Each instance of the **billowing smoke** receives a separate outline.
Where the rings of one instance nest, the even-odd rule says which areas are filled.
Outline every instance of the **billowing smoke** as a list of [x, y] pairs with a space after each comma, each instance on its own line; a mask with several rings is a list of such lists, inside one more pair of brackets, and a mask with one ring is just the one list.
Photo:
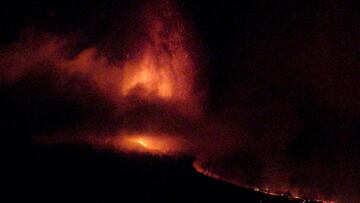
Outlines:
[[[314, 40], [294, 47], [296, 54], [289, 56], [283, 53], [288, 51], [278, 38], [257, 46], [251, 50], [254, 54], [246, 54], [245, 63], [237, 55], [242, 52], [242, 44], [236, 43], [222, 55], [212, 54], [207, 64], [201, 61], [203, 53], [189, 25], [169, 1], [150, 1], [149, 5], [142, 5], [140, 9], [133, 9], [131, 24], [119, 22], [125, 29], [106, 35], [106, 39], [93, 43], [85, 43], [83, 37], [71, 33], [63, 34], [27, 29], [19, 40], [2, 47], [0, 58], [0, 82], [3, 98], [2, 105], [6, 110], [2, 119], [10, 137], [25, 133], [33, 143], [87, 143], [97, 147], [114, 149], [119, 151], [128, 150], [153, 151], [161, 153], [186, 153], [195, 156], [203, 166], [212, 173], [238, 184], [262, 190], [280, 193], [289, 191], [301, 197], [336, 200], [342, 202], [357, 202], [359, 191], [359, 143], [357, 133], [359, 129], [359, 96], [357, 65], [347, 48], [342, 48], [342, 53], [349, 53], [348, 63], [342, 64], [344, 54], [337, 55], [336, 47], [331, 47], [330, 39], [320, 34]], [[226, 63], [214, 63], [228, 67], [213, 67], [212, 57], [225, 57]], [[272, 41], [279, 42], [278, 47], [273, 47]], [[222, 71], [230, 73], [221, 79]], [[18, 128], [25, 129], [21, 132], [13, 131]]]

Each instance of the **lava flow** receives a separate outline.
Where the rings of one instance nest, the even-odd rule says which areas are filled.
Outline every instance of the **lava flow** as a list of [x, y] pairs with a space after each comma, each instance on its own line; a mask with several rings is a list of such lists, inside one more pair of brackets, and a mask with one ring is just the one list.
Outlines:
[[246, 185], [240, 183], [240, 182], [227, 179], [222, 177], [211, 171], [211, 163], [203, 162], [198, 159], [193, 162], [193, 166], [196, 171], [206, 176], [232, 184], [258, 192], [273, 196], [284, 196], [291, 200], [296, 200], [306, 203], [304, 202], [324, 203], [335, 203], [334, 201], [322, 200], [316, 199], [318, 200], [304, 200], [296, 194], [292, 194], [284, 192], [280, 193], [271, 191], [269, 188], [262, 189], [258, 187], [250, 187]]

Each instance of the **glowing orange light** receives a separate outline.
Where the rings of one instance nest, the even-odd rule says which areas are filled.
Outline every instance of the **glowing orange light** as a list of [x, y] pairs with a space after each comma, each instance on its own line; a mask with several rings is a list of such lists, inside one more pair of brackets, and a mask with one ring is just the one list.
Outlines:
[[175, 75], [171, 71], [169, 66], [160, 66], [157, 61], [159, 58], [149, 52], [144, 55], [141, 61], [137, 64], [126, 64], [124, 71], [124, 80], [121, 89], [123, 95], [127, 95], [132, 93], [134, 91], [145, 97], [150, 95], [159, 97], [163, 99], [172, 99], [175, 93], [174, 87], [178, 85], [176, 83], [177, 81]]
[[144, 147], [147, 148], [148, 146], [146, 142], [144, 140], [140, 139], [138, 140], [135, 141]]
[[135, 135], [134, 137], [128, 138], [128, 141], [140, 145], [145, 148], [149, 151], [155, 153], [166, 153], [174, 150], [176, 145], [176, 144], [172, 139], [164, 137], [160, 137], [155, 135], [149, 134], [143, 134], [139, 135]]
[[[196, 171], [203, 174], [203, 175], [216, 179], [223, 181], [246, 188], [251, 189], [257, 192], [261, 192], [269, 195], [276, 196], [282, 196], [284, 195], [280, 192], [275, 192], [269, 190], [271, 189], [267, 188], [262, 189], [259, 187], [250, 187], [242, 184], [236, 181], [233, 181], [222, 177], [212, 172], [210, 168], [208, 168], [204, 167], [201, 161], [201, 160], [198, 159], [193, 162], [193, 166]], [[311, 200], [321, 203], [335, 203], [335, 201], [331, 201], [316, 199], [318, 200]], [[289, 198], [292, 200], [301, 200], [301, 197], [298, 195], [293, 195], [293, 196]], [[306, 200], [302, 201], [305, 202], [305, 201]]]
[[183, 149], [182, 141], [180, 140], [168, 135], [152, 133], [141, 133], [137, 134], [127, 133], [120, 133], [120, 135], [111, 139], [110, 141], [116, 149], [123, 150], [127, 151], [142, 152], [157, 154], [171, 154], [179, 152]]
[[196, 111], [188, 109], [200, 109], [196, 107], [197, 100], [196, 96], [193, 92], [196, 71], [195, 68], [194, 59], [190, 53], [189, 46], [181, 17], [176, 15], [175, 12], [166, 12], [172, 9], [164, 7], [163, 13], [155, 13], [152, 11], [148, 11], [146, 21], [146, 26], [147, 40], [140, 46], [137, 55], [124, 62], [122, 69], [122, 79], [119, 85], [119, 91], [122, 96], [136, 96], [146, 100], [156, 100], [160, 99], [166, 102], [175, 103], [182, 105], [190, 112], [194, 113]]

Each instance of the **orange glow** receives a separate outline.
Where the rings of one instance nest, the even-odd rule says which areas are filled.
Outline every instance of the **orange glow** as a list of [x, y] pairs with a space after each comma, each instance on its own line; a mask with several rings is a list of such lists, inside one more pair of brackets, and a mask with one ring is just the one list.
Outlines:
[[163, 9], [159, 14], [152, 11], [147, 11], [146, 25], [147, 40], [139, 47], [136, 55], [125, 62], [122, 68], [122, 80], [120, 86], [120, 95], [125, 96], [134, 95], [146, 100], [160, 99], [166, 102], [175, 103], [185, 106], [188, 111], [198, 109], [196, 105], [197, 99], [193, 92], [195, 77], [194, 59], [190, 56], [189, 44], [185, 37], [186, 33], [181, 18], [172, 11], [169, 7]]
[[190, 49], [190, 42], [186, 37], [190, 34], [186, 31], [182, 18], [173, 11], [170, 5], [167, 4], [156, 12], [149, 10], [145, 12], [144, 23], [144, 36], [140, 40], [138, 46], [133, 49], [134, 51], [128, 53], [128, 58], [124, 61], [111, 61], [100, 53], [98, 49], [94, 48], [90, 48], [82, 51], [74, 58], [70, 60], [65, 60], [60, 57], [55, 57], [56, 63], [64, 70], [72, 74], [76, 73], [80, 73], [90, 78], [102, 90], [112, 96], [116, 99], [120, 98], [125, 100], [130, 97], [136, 97], [146, 102], [158, 102], [173, 107], [180, 112], [189, 115], [200, 115], [199, 94], [194, 93], [196, 70], [194, 56], [194, 50]]
[[130, 140], [128, 141], [137, 143], [142, 146], [148, 150], [152, 151], [165, 152], [170, 151], [171, 149], [171, 144], [169, 140], [153, 137], [152, 137], [148, 135], [139, 135], [139, 137], [131, 138], [128, 139]]
[[[193, 166], [196, 171], [204, 175], [212, 178], [230, 183], [241, 187], [253, 190], [257, 192], [265, 193], [265, 194], [273, 196], [283, 196], [284, 193], [271, 191], [270, 189], [266, 187], [267, 188], [254, 187], [250, 187], [240, 183], [236, 181], [231, 181], [233, 180], [226, 179], [212, 172], [210, 168], [207, 168], [203, 166], [204, 164], [198, 159], [193, 162]], [[336, 202], [332, 201], [316, 199], [317, 200], [312, 200], [310, 201], [315, 201], [321, 203], [334, 203]], [[301, 196], [300, 198], [299, 195], [295, 194], [288, 198], [290, 199], [293, 200], [301, 200]], [[283, 191], [287, 191], [289, 190], [285, 190]], [[293, 192], [295, 191], [290, 191]]]
[[148, 148], [148, 144], [142, 139], [137, 139], [139, 140], [134, 141], [145, 147], [146, 148]]
[[171, 154], [179, 152], [183, 150], [182, 143], [180, 139], [176, 139], [170, 136], [162, 134], [150, 133], [143, 133], [135, 134], [125, 133], [121, 133], [120, 135], [110, 140], [112, 144], [116, 149], [124, 151], [143, 152], [157, 154]]
[[163, 99], [171, 99], [174, 95], [174, 87], [175, 85], [173, 81], [171, 80], [170, 73], [166, 71], [166, 67], [157, 67], [154, 63], [153, 59], [149, 56], [144, 56], [143, 61], [140, 62], [140, 64], [132, 66], [126, 66], [124, 73], [124, 80], [121, 88], [122, 94], [126, 96], [137, 90], [138, 92], [133, 93], [140, 93], [141, 96], [145, 97], [150, 95], [159, 97]]

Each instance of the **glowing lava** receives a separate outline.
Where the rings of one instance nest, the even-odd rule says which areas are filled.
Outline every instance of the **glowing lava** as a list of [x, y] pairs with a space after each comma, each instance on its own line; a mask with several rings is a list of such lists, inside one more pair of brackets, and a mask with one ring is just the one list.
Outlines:
[[183, 142], [179, 139], [177, 139], [171, 136], [163, 134], [151, 133], [119, 133], [121, 134], [107, 141], [118, 150], [123, 151], [138, 152], [142, 152], [156, 154], [172, 154], [180, 152], [184, 149]]
[[[239, 182], [230, 180], [222, 177], [212, 172], [210, 167], [211, 167], [210, 163], [202, 162], [198, 159], [193, 162], [193, 166], [196, 171], [206, 176], [232, 184], [258, 192], [264, 193], [268, 195], [275, 196], [286, 196], [286, 193], [277, 193], [269, 190], [269, 188], [262, 189], [258, 187], [250, 187], [240, 183]], [[303, 202], [309, 202], [328, 203], [335, 203], [334, 201], [322, 200], [317, 199], [315, 200], [305, 200], [301, 199], [298, 195], [292, 195], [287, 197], [287, 198], [291, 200], [295, 200]]]
[[145, 147], [146, 148], [148, 148], [148, 144], [142, 139], [137, 139], [139, 140], [134, 141]]

